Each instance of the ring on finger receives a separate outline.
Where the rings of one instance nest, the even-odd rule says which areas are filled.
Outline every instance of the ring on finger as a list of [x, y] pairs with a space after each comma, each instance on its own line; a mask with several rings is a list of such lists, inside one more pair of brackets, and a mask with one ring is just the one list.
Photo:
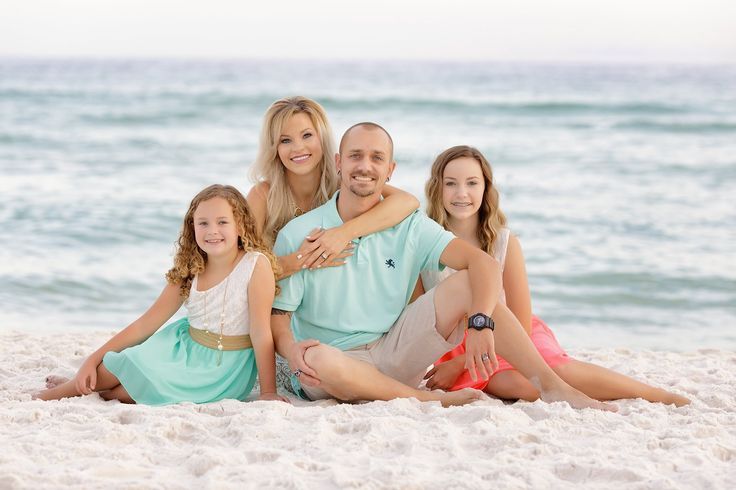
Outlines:
[[327, 260], [328, 256], [326, 253], [327, 252], [323, 252], [320, 256], [325, 260]]
[[292, 372], [292, 375], [298, 378], [301, 374], [302, 373], [301, 369], [296, 369], [296, 370]]
[[483, 353], [481, 356], [481, 360], [484, 361], [484, 362], [489, 360], [490, 358], [489, 354], [487, 353]]

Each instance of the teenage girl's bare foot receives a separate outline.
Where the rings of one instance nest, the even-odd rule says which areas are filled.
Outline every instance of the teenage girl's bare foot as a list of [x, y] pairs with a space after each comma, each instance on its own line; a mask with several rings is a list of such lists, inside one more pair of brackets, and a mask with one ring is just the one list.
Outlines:
[[661, 402], [667, 405], [673, 404], [677, 407], [685, 406], [691, 403], [689, 399], [683, 396], [668, 392], [665, 391], [665, 395], [663, 395]]
[[589, 397], [583, 393], [567, 385], [554, 389], [540, 391], [540, 399], [548, 403], [563, 401], [568, 403], [571, 407], [576, 409], [591, 408], [606, 411], [617, 412], [619, 408], [615, 405], [598, 401]]
[[46, 377], [45, 382], [46, 388], [49, 389], [53, 388], [66, 382], [70, 379], [62, 376], [54, 375], [50, 375]]
[[480, 391], [470, 388], [466, 388], [461, 390], [449, 392], [434, 391], [439, 394], [439, 400], [443, 407], [460, 406], [477, 401], [483, 398], [484, 394]]

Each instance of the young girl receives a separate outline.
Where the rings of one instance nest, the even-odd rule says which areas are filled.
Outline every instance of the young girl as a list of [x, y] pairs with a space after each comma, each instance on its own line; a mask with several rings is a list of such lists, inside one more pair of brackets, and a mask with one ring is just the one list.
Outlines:
[[[500, 262], [503, 272], [503, 290], [499, 300], [507, 305], [530, 335], [533, 343], [547, 363], [564, 381], [591, 397], [602, 401], [626, 398], [641, 398], [651, 401], [680, 406], [690, 403], [687, 398], [648, 385], [602, 367], [570, 358], [560, 346], [551, 330], [537, 317], [531, 314], [531, 303], [524, 260], [519, 241], [506, 227], [506, 219], [499, 207], [499, 194], [494, 185], [490, 164], [477, 149], [467, 146], [455, 146], [441, 153], [434, 162], [426, 189], [429, 216], [457, 236], [482, 249]], [[532, 384], [503, 359], [498, 357], [499, 367], [489, 380], [473, 382], [465, 367], [464, 342], [452, 351], [443, 356], [427, 374], [427, 388], [434, 389], [457, 390], [471, 386], [503, 399], [537, 400], [539, 394]], [[448, 268], [441, 272], [423, 272], [415, 296], [433, 287], [454, 271]]]
[[[257, 368], [260, 380], [260, 400], [284, 400], [276, 394], [274, 348], [270, 325], [270, 311], [275, 293], [275, 259], [257, 234], [254, 220], [241, 193], [231, 186], [213, 185], [203, 190], [192, 200], [179, 237], [173, 266], [166, 275], [168, 284], [149, 310], [92, 354], [82, 365], [75, 378], [41, 392], [35, 397], [49, 400], [100, 392], [104, 399], [117, 399], [122, 402], [161, 405], [183, 402], [206, 403], [228, 398], [243, 400], [254, 386]], [[184, 303], [189, 316], [157, 331]]]
[[[336, 152], [331, 129], [324, 110], [316, 101], [303, 97], [290, 97], [275, 101], [265, 114], [258, 153], [251, 176], [256, 183], [247, 198], [255, 217], [257, 226], [267, 243], [273, 245], [278, 231], [291, 219], [325, 203], [339, 187], [334, 157]], [[353, 239], [396, 225], [419, 207], [419, 201], [412, 195], [389, 186], [384, 186], [384, 200], [368, 212], [335, 228], [327, 230], [313, 230], [294, 254], [278, 258], [284, 277], [304, 269], [344, 265], [343, 259], [350, 254]]]

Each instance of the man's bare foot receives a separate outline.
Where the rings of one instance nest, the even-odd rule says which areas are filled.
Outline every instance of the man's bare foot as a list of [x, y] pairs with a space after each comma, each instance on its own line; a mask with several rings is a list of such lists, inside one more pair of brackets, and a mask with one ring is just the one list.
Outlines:
[[460, 406], [477, 401], [483, 398], [485, 396], [481, 391], [470, 388], [466, 388], [458, 391], [446, 392], [442, 392], [438, 390], [432, 393], [438, 393], [440, 401], [443, 407]]
[[61, 376], [55, 375], [50, 375], [45, 378], [46, 388], [50, 389], [67, 382], [69, 378]]
[[568, 403], [571, 407], [576, 409], [591, 408], [605, 411], [618, 412], [618, 408], [615, 404], [606, 403], [593, 399], [581, 392], [567, 385], [555, 389], [549, 390], [544, 390], [540, 392], [540, 399], [548, 403], [563, 401]]

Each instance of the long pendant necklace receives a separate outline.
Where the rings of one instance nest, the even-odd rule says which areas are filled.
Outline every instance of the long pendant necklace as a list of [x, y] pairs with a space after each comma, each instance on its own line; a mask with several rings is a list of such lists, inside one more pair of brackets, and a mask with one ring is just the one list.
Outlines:
[[[217, 360], [217, 365], [221, 365], [223, 346], [222, 342], [225, 320], [225, 311], [227, 292], [230, 277], [229, 273], [225, 283], [223, 298], [222, 310], [220, 314], [220, 323], [219, 336], [217, 342], [218, 355]], [[208, 291], [204, 291], [204, 327], [205, 333], [210, 334], [207, 310], [207, 301]]]

